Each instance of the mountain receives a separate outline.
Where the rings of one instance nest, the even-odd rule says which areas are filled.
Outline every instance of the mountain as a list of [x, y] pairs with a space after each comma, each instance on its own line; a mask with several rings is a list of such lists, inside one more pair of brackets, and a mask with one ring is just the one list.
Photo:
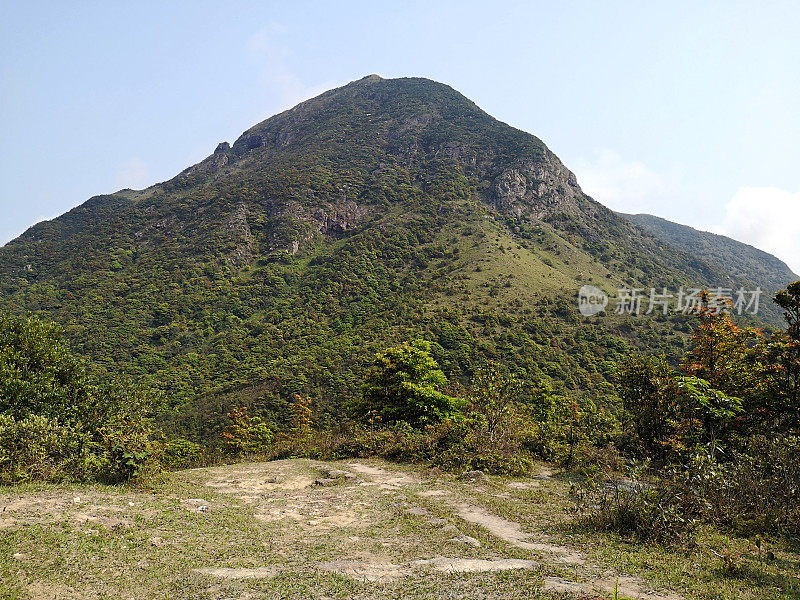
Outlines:
[[741, 277], [773, 293], [800, 279], [784, 262], [772, 255], [747, 244], [742, 243], [725, 236], [699, 230], [648, 214], [622, 214], [628, 219], [663, 241], [721, 269], [736, 273]]
[[503, 360], [529, 382], [547, 381], [558, 393], [583, 395], [591, 401], [613, 392], [609, 382], [615, 363], [635, 346], [677, 357], [684, 349], [692, 318], [685, 316], [607, 314], [583, 320], [576, 310], [576, 290], [587, 282], [612, 293], [620, 287], [739, 286], [747, 280], [652, 235], [583, 194], [575, 177], [539, 138], [499, 122], [451, 87], [421, 78], [385, 79], [371, 75], [302, 103], [247, 130], [233, 144], [221, 143], [209, 157], [167, 181], [139, 191], [127, 190], [95, 197], [56, 219], [39, 223], [0, 250], [0, 310], [35, 313], [62, 324], [73, 346], [101, 369], [141, 379], [165, 392], [164, 419], [191, 436], [216, 436], [221, 416], [233, 407], [246, 405], [273, 419], [285, 418], [287, 399], [296, 392], [312, 399], [321, 425], [338, 420], [348, 401], [359, 394], [364, 371], [374, 353], [389, 344], [416, 337], [432, 340], [434, 354], [455, 387], [466, 384], [476, 365], [486, 359]]

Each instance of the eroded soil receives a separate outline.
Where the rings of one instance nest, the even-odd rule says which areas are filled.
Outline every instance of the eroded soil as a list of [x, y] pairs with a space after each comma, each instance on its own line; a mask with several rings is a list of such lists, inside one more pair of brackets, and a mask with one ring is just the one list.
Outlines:
[[354, 460], [331, 463], [298, 459], [190, 470], [174, 475], [174, 485], [154, 493], [117, 492], [105, 487], [15, 491], [0, 494], [0, 533], [3, 537], [2, 551], [13, 555], [2, 573], [21, 598], [544, 598], [607, 597], [613, 593], [641, 600], [680, 600], [678, 593], [655, 589], [648, 582], [589, 560], [581, 548], [566, 544], [555, 534], [558, 521], [569, 517], [545, 510], [551, 495], [561, 493], [549, 469], [543, 468], [537, 477], [522, 481], [461, 482], [455, 478], [374, 461]]

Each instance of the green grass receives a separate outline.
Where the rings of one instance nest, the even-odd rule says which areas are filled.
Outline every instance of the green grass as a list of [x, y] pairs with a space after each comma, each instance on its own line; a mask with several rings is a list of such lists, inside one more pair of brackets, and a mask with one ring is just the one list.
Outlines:
[[[766, 540], [761, 558], [750, 549], [748, 541], [707, 529], [700, 532], [697, 546], [688, 550], [633, 543], [616, 535], [586, 531], [572, 524], [567, 481], [556, 477], [539, 481], [539, 486], [522, 490], [507, 486], [511, 479], [493, 477], [485, 487], [460, 482], [449, 476], [431, 477], [421, 468], [405, 465], [401, 469], [417, 480], [389, 490], [363, 476], [367, 486], [343, 482], [330, 486], [291, 487], [320, 476], [318, 461], [297, 460], [192, 470], [172, 474], [150, 491], [122, 487], [33, 485], [0, 489], [0, 503], [17, 522], [4, 525], [0, 539], [0, 598], [46, 598], [281, 598], [567, 598], [543, 589], [544, 578], [557, 577], [591, 586], [600, 574], [632, 575], [647, 581], [647, 587], [678, 592], [686, 599], [751, 600], [793, 600], [800, 597], [800, 557], [798, 549], [778, 540]], [[501, 558], [536, 559], [538, 569], [475, 573], [443, 573], [429, 569], [413, 569], [408, 576], [388, 581], [364, 581], [318, 568], [321, 562], [343, 560], [409, 565], [412, 561], [439, 556], [488, 559]], [[519, 524], [532, 538], [575, 548], [587, 559], [584, 565], [562, 564], [548, 553], [518, 548], [457, 517], [457, 505], [467, 503]], [[261, 579], [226, 579], [196, 571], [205, 568], [262, 568], [272, 565], [284, 569], [273, 577]], [[430, 517], [444, 519], [463, 533], [481, 541], [480, 548], [446, 542], [451, 535], [426, 522]], [[732, 573], [709, 550], [743, 551]], [[407, 514], [408, 507], [425, 508], [431, 517]], [[444, 490], [447, 495], [422, 497], [417, 493], [426, 490]], [[209, 511], [199, 512], [189, 499], [202, 499]], [[278, 487], [263, 487], [270, 473], [278, 477]], [[227, 492], [205, 485], [212, 480], [230, 487]], [[280, 519], [264, 520], [271, 510], [286, 512]], [[390, 470], [398, 467], [376, 461], [368, 463]], [[346, 461], [333, 466], [348, 470]], [[774, 552], [775, 560], [765, 558], [768, 551]], [[604, 594], [613, 599], [613, 588]]]

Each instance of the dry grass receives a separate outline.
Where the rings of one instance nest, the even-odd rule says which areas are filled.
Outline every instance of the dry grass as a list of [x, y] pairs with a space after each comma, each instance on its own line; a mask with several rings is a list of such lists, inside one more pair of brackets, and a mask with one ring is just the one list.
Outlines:
[[196, 469], [172, 474], [153, 491], [99, 486], [31, 486], [0, 489], [0, 598], [165, 598], [562, 598], [619, 596], [655, 599], [692, 598], [798, 598], [798, 554], [773, 543], [759, 559], [747, 552], [738, 555], [739, 565], [730, 574], [707, 549], [735, 549], [747, 543], [708, 533], [693, 554], [629, 544], [613, 536], [570, 530], [568, 483], [542, 469], [540, 478], [513, 481], [492, 477], [488, 483], [469, 483], [419, 469], [372, 461], [321, 462], [302, 459]]

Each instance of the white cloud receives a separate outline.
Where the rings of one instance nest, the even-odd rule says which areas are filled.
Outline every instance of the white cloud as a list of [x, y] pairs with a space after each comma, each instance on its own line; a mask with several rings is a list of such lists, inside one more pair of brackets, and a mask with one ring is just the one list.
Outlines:
[[786, 262], [795, 273], [800, 273], [800, 192], [792, 193], [775, 187], [743, 187], [738, 190], [725, 208], [725, 214], [721, 224], [712, 229], [716, 232], [749, 244], [774, 255]]
[[671, 194], [671, 186], [666, 179], [640, 161], [627, 161], [612, 150], [604, 149], [597, 152], [595, 157], [590, 160], [583, 159], [576, 162], [574, 170], [582, 189], [596, 200], [615, 210], [628, 213], [649, 212], [658, 213]]
[[140, 158], [133, 158], [125, 163], [116, 173], [116, 184], [118, 189], [130, 188], [133, 189], [141, 189], [149, 185], [148, 167]]
[[[699, 197], [697, 193], [688, 193], [678, 173], [672, 172], [665, 176], [639, 161], [627, 161], [614, 151], [606, 149], [597, 152], [592, 160], [576, 160], [574, 171], [583, 190], [598, 201], [615, 210], [629, 213], [646, 212], [695, 227], [715, 232], [752, 245], [776, 256], [787, 263], [795, 273], [800, 273], [800, 192], [790, 192], [774, 187], [741, 187], [724, 207], [721, 223], [719, 218], [722, 202], [710, 201], [700, 204], [691, 199]], [[716, 221], [711, 227], [706, 224]]]
[[249, 38], [247, 45], [249, 53], [260, 65], [262, 83], [270, 94], [276, 94], [278, 98], [278, 105], [275, 110], [280, 111], [290, 108], [302, 101], [313, 97], [334, 86], [329, 83], [310, 86], [305, 84], [289, 65], [292, 53], [290, 47], [280, 40], [287, 34], [285, 27], [273, 22], [260, 29]]

